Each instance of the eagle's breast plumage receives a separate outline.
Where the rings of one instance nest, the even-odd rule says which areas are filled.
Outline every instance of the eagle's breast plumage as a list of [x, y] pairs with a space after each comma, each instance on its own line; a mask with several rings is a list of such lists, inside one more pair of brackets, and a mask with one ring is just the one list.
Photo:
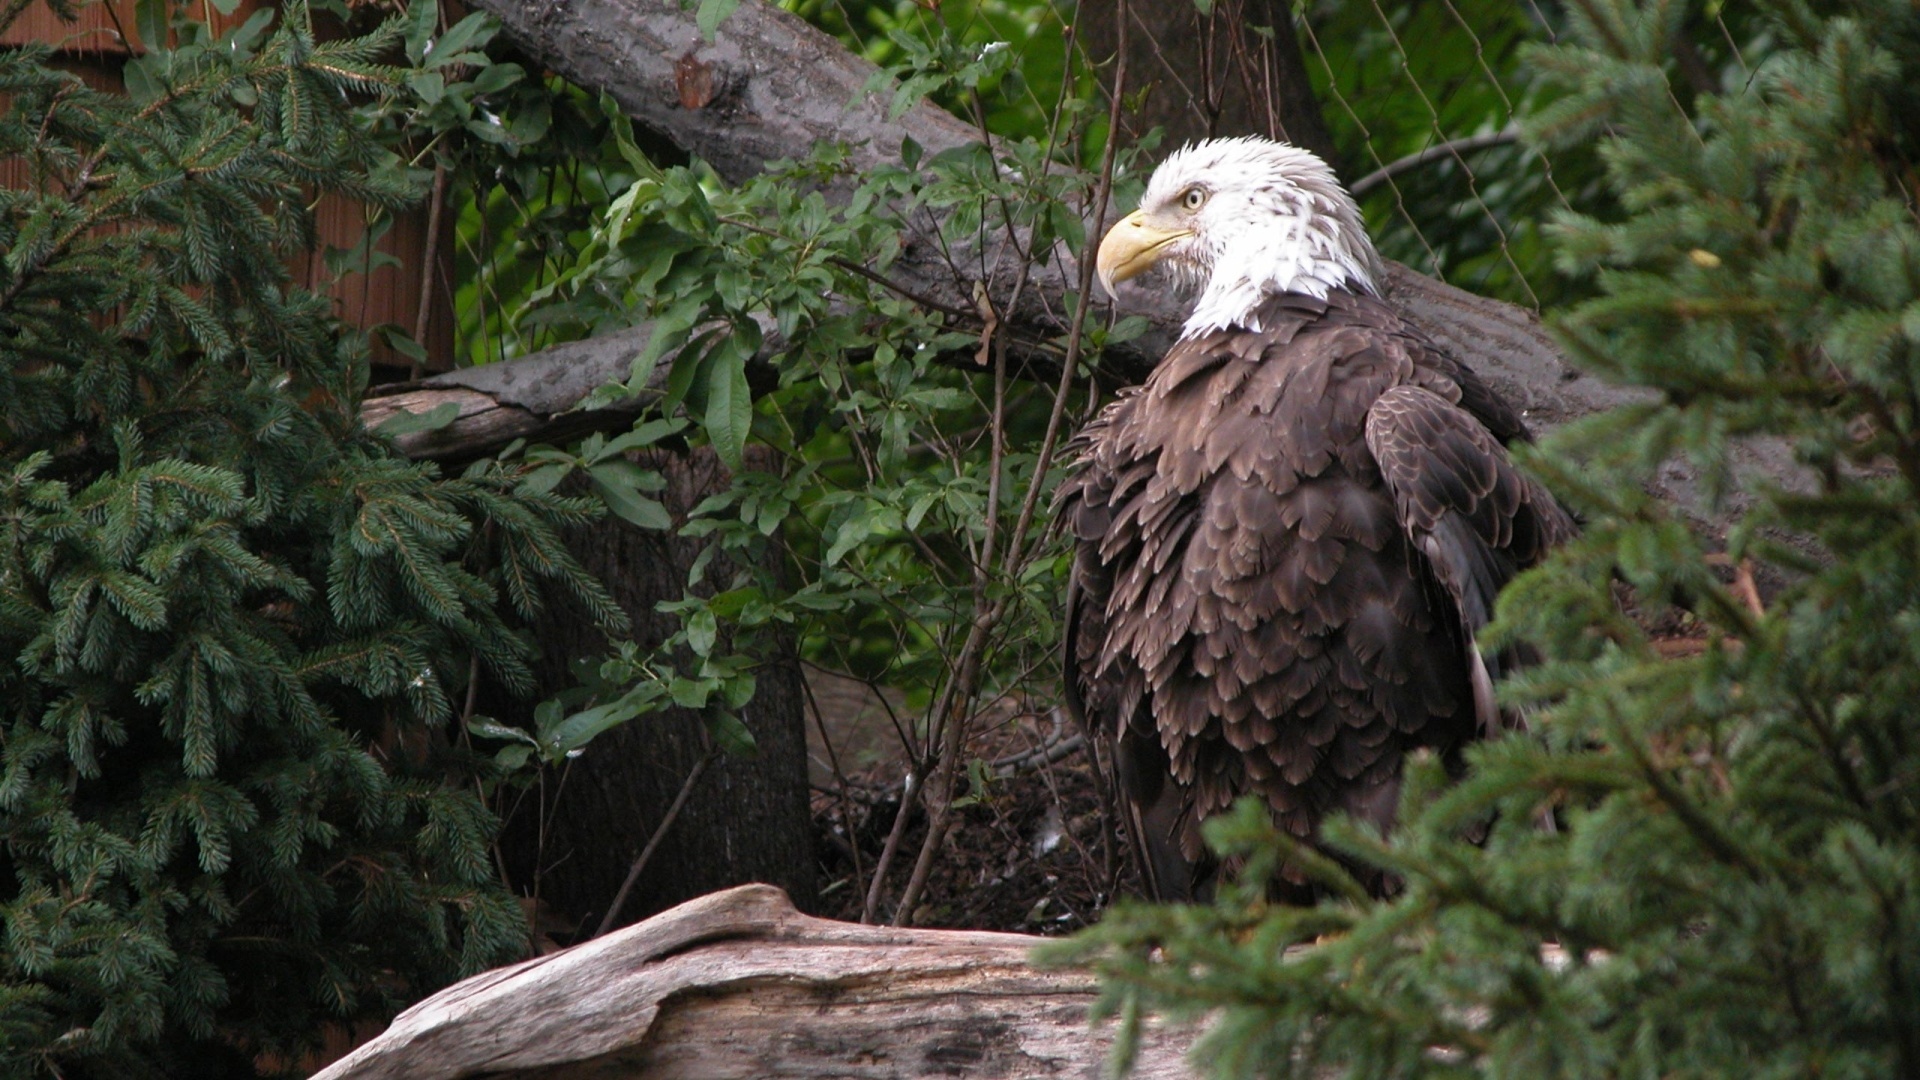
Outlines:
[[1489, 687], [1499, 659], [1480, 657], [1474, 639], [1500, 586], [1574, 529], [1553, 498], [1516, 470], [1502, 446], [1527, 434], [1519, 417], [1477, 377], [1363, 288], [1258, 292], [1238, 317], [1194, 322], [1143, 385], [1125, 393], [1082, 431], [1057, 504], [1076, 546], [1067, 616], [1068, 700], [1114, 759], [1149, 883], [1162, 898], [1189, 897], [1207, 874], [1198, 825], [1242, 795], [1258, 795], [1288, 832], [1309, 838], [1329, 812], [1345, 811], [1385, 827], [1397, 804], [1402, 757], [1419, 746], [1447, 754], [1497, 721]]

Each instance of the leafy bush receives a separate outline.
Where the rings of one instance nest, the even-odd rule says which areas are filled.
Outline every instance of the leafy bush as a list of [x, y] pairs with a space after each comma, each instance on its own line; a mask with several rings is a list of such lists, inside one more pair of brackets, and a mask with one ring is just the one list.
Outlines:
[[[1121, 910], [1075, 947], [1106, 973], [1113, 1008], [1220, 1009], [1201, 1060], [1227, 1076], [1890, 1076], [1920, 1072], [1913, 1011], [1920, 984], [1920, 726], [1920, 320], [1920, 240], [1912, 175], [1920, 154], [1913, 87], [1920, 76], [1920, 17], [1904, 2], [1766, 3], [1767, 32], [1733, 55], [1715, 92], [1693, 95], [1670, 84], [1668, 45], [1682, 5], [1617, 2], [1574, 8], [1575, 40], [1534, 58], [1569, 94], [1532, 121], [1547, 139], [1597, 139], [1626, 218], [1610, 225], [1566, 212], [1555, 222], [1563, 267], [1594, 276], [1603, 293], [1558, 322], [1581, 365], [1653, 391], [1648, 401], [1578, 425], [1533, 460], [1588, 518], [1586, 535], [1503, 597], [1503, 630], [1539, 643], [1548, 659], [1508, 688], [1513, 700], [1535, 706], [1539, 735], [1479, 746], [1469, 779], [1449, 789], [1434, 762], [1419, 767], [1399, 833], [1385, 841], [1345, 827], [1340, 845], [1405, 877], [1404, 894], [1377, 904], [1331, 883], [1338, 898], [1306, 910], [1269, 910], [1256, 886], [1230, 890], [1211, 908]], [[1643, 487], [1668, 459], [1686, 457], [1720, 494], [1733, 488], [1743, 439], [1782, 437], [1805, 470], [1803, 484], [1758, 487], [1719, 555]], [[1673, 659], [1616, 605], [1616, 579], [1630, 584], [1646, 616], [1683, 622], [1698, 651]], [[1217, 843], [1272, 859], [1277, 841], [1257, 814], [1243, 813], [1213, 830]], [[1742, 564], [1786, 583], [1764, 608], [1729, 582]], [[1478, 847], [1462, 834], [1491, 816], [1491, 835]]]
[[291, 286], [286, 264], [312, 244], [314, 193], [326, 190], [389, 209], [419, 197], [422, 181], [374, 136], [374, 117], [401, 74], [375, 60], [400, 51], [400, 22], [364, 37], [316, 43], [304, 7], [288, 5], [276, 30], [258, 18], [217, 41], [192, 22], [174, 26], [174, 44], [129, 63], [127, 95], [92, 91], [34, 47], [0, 52], [0, 153], [32, 182], [0, 193], [0, 870], [0, 1071], [71, 1076], [250, 1075], [263, 1054], [291, 1062], [328, 1021], [378, 1017], [455, 977], [519, 955], [527, 923], [491, 867], [493, 821], [472, 789], [473, 766], [443, 732], [476, 671], [525, 690], [528, 649], [508, 620], [532, 613], [546, 584], [560, 582], [618, 618], [557, 542], [556, 527], [588, 517], [585, 503], [518, 490], [516, 473], [483, 465], [456, 479], [401, 459], [357, 426], [366, 343], [331, 319], [327, 300]]

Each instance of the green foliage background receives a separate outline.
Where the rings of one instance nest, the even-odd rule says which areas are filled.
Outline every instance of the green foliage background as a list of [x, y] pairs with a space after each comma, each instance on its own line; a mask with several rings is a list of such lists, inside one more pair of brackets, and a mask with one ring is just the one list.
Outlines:
[[[515, 471], [486, 463], [453, 478], [400, 458], [357, 425], [367, 343], [334, 322], [326, 300], [291, 286], [286, 261], [312, 244], [314, 193], [327, 190], [388, 210], [419, 197], [423, 179], [389, 148], [419, 102], [399, 88], [436, 64], [423, 27], [395, 20], [364, 36], [319, 43], [302, 5], [259, 16], [220, 38], [152, 3], [139, 8], [146, 41], [167, 43], [129, 64], [127, 95], [91, 91], [33, 47], [0, 52], [0, 154], [27, 167], [32, 184], [0, 193], [0, 731], [0, 1073], [106, 1077], [247, 1075], [274, 1059], [290, 1065], [328, 1022], [380, 1017], [450, 980], [522, 954], [527, 923], [492, 867], [493, 816], [472, 785], [488, 769], [446, 739], [459, 695], [478, 674], [529, 690], [528, 647], [513, 629], [557, 583], [613, 621], [619, 616], [558, 542], [557, 528], [594, 517], [592, 504], [518, 489]], [[381, 64], [412, 45], [416, 74]]]

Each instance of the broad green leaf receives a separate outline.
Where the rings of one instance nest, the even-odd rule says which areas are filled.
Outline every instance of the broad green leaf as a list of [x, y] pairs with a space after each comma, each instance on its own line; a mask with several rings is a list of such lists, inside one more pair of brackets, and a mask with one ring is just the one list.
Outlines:
[[611, 511], [621, 518], [643, 529], [662, 531], [672, 528], [671, 516], [660, 502], [639, 493], [625, 483], [625, 478], [602, 466], [595, 466], [589, 473], [595, 488]]
[[496, 93], [519, 82], [524, 77], [524, 70], [517, 64], [504, 62], [491, 64], [481, 70], [470, 83], [472, 92], [475, 96]]
[[713, 352], [707, 378], [707, 406], [704, 425], [717, 454], [729, 469], [737, 471], [743, 467], [745, 447], [751, 430], [752, 403], [745, 370], [748, 357], [736, 346], [737, 338], [730, 338]]
[[395, 324], [383, 324], [379, 329], [383, 340], [400, 355], [415, 362], [423, 363], [429, 359], [428, 351], [404, 330]]
[[[625, 453], [629, 451], [653, 446], [662, 439], [680, 432], [688, 425], [682, 417], [651, 419], [638, 424], [630, 431], [609, 441], [602, 452], [606, 456]], [[658, 490], [651, 487], [644, 490]]]
[[608, 730], [632, 719], [648, 709], [652, 703], [646, 696], [636, 693], [629, 693], [618, 700], [569, 715], [547, 732], [544, 750], [549, 759], [557, 759], [588, 744], [592, 739]]
[[689, 647], [698, 655], [705, 656], [710, 655], [717, 640], [717, 618], [710, 608], [703, 607], [692, 614], [687, 620], [686, 630]]
[[432, 41], [424, 58], [425, 66], [431, 68], [440, 67], [462, 59], [460, 54], [465, 50], [477, 49], [485, 45], [497, 33], [498, 25], [488, 13], [475, 12], [449, 28], [441, 37]]
[[1086, 244], [1085, 224], [1077, 213], [1067, 204], [1060, 202], [1052, 202], [1049, 207], [1049, 219], [1056, 234], [1065, 240], [1070, 251], [1077, 255], [1082, 252]]
[[669, 680], [667, 690], [669, 696], [675, 705], [684, 708], [700, 708], [705, 706], [712, 694], [713, 686], [710, 680], [685, 678], [677, 676]]
[[716, 746], [731, 757], [752, 757], [757, 755], [758, 747], [752, 732], [733, 712], [722, 709], [712, 709], [707, 712], [707, 729]]
[[445, 95], [445, 79], [439, 72], [431, 71], [411, 72], [407, 77], [408, 86], [423, 103], [429, 106], [439, 103]]
[[575, 468], [569, 461], [541, 466], [527, 473], [521, 478], [519, 486], [524, 491], [538, 495], [548, 494]]
[[438, 0], [410, 0], [405, 13], [403, 34], [407, 58], [413, 65], [418, 65], [425, 55], [439, 20]]
[[151, 52], [163, 51], [169, 47], [169, 0], [135, 0], [135, 29], [142, 45]]
[[[223, 50], [237, 56], [245, 56], [253, 53], [273, 22], [276, 13], [274, 8], [262, 8], [251, 15], [239, 26], [231, 30], [221, 38], [220, 45]], [[221, 8], [223, 14], [231, 15], [238, 5], [238, 0], [215, 0], [216, 7]]]
[[660, 473], [606, 452], [596, 455], [591, 467], [596, 475], [604, 481], [642, 492], [656, 492], [665, 488], [666, 480]]
[[701, 0], [696, 15], [696, 21], [702, 37], [706, 41], [711, 42], [715, 40], [718, 26], [737, 8], [739, 0]]
[[728, 680], [723, 691], [723, 698], [729, 707], [735, 709], [743, 709], [751, 700], [757, 690], [757, 678], [748, 670]]

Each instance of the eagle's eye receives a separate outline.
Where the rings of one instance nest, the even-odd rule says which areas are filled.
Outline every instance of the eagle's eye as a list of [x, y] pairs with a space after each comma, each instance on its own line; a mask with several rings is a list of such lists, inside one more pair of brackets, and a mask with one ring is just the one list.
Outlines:
[[1203, 206], [1207, 198], [1207, 193], [1199, 187], [1190, 188], [1182, 195], [1180, 205], [1186, 212], [1195, 212]]

